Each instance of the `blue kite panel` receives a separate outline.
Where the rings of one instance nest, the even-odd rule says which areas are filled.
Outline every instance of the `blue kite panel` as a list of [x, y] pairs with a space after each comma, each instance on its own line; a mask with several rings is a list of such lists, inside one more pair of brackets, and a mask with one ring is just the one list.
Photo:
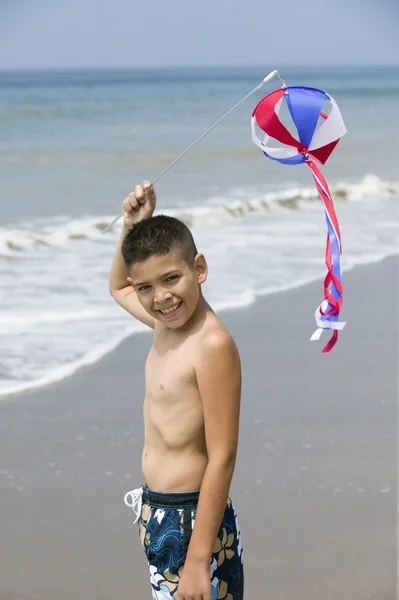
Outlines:
[[264, 151], [263, 150], [264, 155], [270, 159], [274, 160], [283, 164], [291, 165], [295, 165], [303, 163], [306, 161], [306, 157], [302, 154], [298, 154], [292, 157], [282, 158], [276, 158], [268, 154]]
[[292, 118], [297, 128], [300, 142], [305, 146], [309, 146], [316, 129], [317, 124], [324, 102], [329, 99], [324, 91], [314, 88], [293, 86], [287, 88], [286, 100]]

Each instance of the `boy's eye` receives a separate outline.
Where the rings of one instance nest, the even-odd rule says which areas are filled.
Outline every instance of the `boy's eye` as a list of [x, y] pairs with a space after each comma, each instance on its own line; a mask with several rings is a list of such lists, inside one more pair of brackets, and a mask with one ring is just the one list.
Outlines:
[[143, 286], [140, 286], [138, 289], [139, 292], [145, 291], [150, 288], [149, 287], [148, 285], [147, 285]]
[[173, 280], [179, 277], [177, 276], [179, 275], [173, 275], [166, 278], [167, 283], [168, 282]]

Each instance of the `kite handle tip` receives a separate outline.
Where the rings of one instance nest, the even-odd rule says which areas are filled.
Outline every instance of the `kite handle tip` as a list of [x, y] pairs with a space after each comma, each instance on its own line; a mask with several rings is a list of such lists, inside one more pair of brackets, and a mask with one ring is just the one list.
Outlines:
[[275, 77], [278, 73], [278, 72], [279, 71], [275, 70], [270, 73], [264, 78], [263, 83], [267, 83], [268, 82]]

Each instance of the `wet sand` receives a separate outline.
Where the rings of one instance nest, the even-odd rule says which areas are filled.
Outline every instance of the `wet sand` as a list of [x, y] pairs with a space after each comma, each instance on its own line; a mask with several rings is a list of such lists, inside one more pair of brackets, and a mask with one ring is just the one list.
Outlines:
[[[262, 298], [246, 309], [221, 313], [221, 317], [233, 333], [241, 353], [244, 377], [239, 455], [231, 494], [240, 517], [244, 548], [247, 600], [396, 600], [397, 555], [397, 424], [398, 306], [398, 259], [392, 258], [376, 264], [358, 268], [344, 275], [345, 298], [342, 318], [348, 322], [335, 349], [328, 356], [320, 353], [329, 336], [325, 333], [319, 343], [308, 341], [315, 328], [313, 313], [322, 296], [322, 282]], [[56, 385], [0, 399], [0, 600], [108, 600], [113, 597], [143, 600], [151, 598], [146, 564], [133, 523], [133, 513], [123, 505], [123, 493], [142, 484], [140, 469], [142, 430], [143, 366], [152, 335], [143, 333], [128, 340], [102, 360]]]

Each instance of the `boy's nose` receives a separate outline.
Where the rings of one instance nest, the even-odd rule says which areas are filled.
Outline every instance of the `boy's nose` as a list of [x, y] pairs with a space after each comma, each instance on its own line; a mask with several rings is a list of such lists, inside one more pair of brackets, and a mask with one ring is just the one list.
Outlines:
[[172, 298], [172, 293], [168, 290], [156, 290], [154, 298], [154, 301], [155, 305], [163, 306], [166, 302]]

